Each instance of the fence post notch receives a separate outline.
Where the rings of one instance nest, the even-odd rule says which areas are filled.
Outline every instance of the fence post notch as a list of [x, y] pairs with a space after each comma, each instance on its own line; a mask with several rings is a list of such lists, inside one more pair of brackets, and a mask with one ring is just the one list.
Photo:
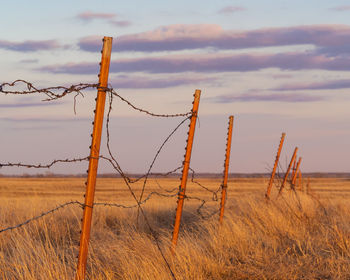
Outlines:
[[189, 129], [187, 143], [185, 156], [183, 164], [183, 168], [181, 180], [181, 184], [179, 189], [177, 205], [176, 213], [173, 232], [171, 250], [174, 255], [178, 237], [181, 220], [184, 201], [187, 181], [192, 149], [193, 143], [196, 124], [198, 113], [199, 104], [201, 92], [198, 88], [195, 92], [194, 97], [192, 113]]
[[228, 177], [229, 166], [231, 149], [232, 135], [234, 117], [230, 115], [229, 120], [229, 124], [227, 137], [226, 150], [225, 160], [224, 167], [224, 174], [222, 186], [222, 193], [220, 207], [220, 211], [219, 222], [222, 223], [224, 214], [224, 210], [226, 201], [227, 185]]
[[103, 45], [99, 81], [99, 87], [97, 93], [96, 105], [92, 138], [92, 142], [90, 150], [89, 166], [86, 186], [86, 190], [81, 234], [77, 268], [75, 280], [81, 280], [85, 279], [87, 259], [91, 227], [92, 213], [93, 208], [97, 173], [102, 130], [106, 95], [106, 89], [108, 85], [108, 79], [113, 37], [103, 37]]
[[282, 134], [278, 150], [275, 161], [274, 165], [269, 182], [265, 196], [265, 197], [268, 201], [270, 199], [270, 195], [274, 179], [275, 175], [278, 165], [279, 160], [283, 145], [285, 137], [285, 135], [287, 134], [283, 133]]

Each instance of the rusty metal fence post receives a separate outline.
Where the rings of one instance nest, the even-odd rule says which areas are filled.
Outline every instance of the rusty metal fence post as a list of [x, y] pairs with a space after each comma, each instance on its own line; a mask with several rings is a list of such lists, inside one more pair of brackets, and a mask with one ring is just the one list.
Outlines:
[[226, 200], [227, 187], [228, 175], [230, 156], [231, 150], [232, 134], [234, 117], [230, 115], [229, 120], [229, 124], [227, 137], [226, 150], [225, 160], [224, 169], [224, 174], [222, 186], [222, 193], [220, 207], [220, 211], [219, 222], [222, 223], [224, 214], [224, 211]]
[[278, 196], [280, 196], [283, 190], [288, 178], [290, 171], [295, 160], [298, 149], [298, 147], [295, 148], [295, 149], [289, 165], [284, 177], [284, 179], [281, 186], [279, 191]]
[[76, 280], [81, 280], [85, 279], [88, 250], [90, 236], [92, 213], [93, 207], [98, 164], [102, 130], [106, 95], [106, 89], [108, 85], [108, 80], [110, 61], [111, 57], [112, 43], [113, 38], [104, 36], [99, 80], [99, 86], [97, 94], [93, 131], [92, 136], [92, 141], [90, 153], [88, 174], [87, 178], [85, 200], [80, 241], [80, 245], [76, 275]]
[[[296, 167], [296, 165], [297, 161], [295, 160], [293, 164], [291, 178], [293, 178], [295, 173]], [[296, 157], [297, 159], [297, 156]]]
[[190, 121], [188, 136], [185, 156], [183, 164], [183, 168], [180, 188], [179, 189], [177, 205], [176, 213], [173, 232], [171, 250], [173, 254], [176, 248], [181, 220], [184, 201], [187, 181], [192, 149], [197, 118], [201, 91], [197, 89], [195, 92], [194, 97], [192, 113], [191, 122]]
[[274, 165], [269, 182], [265, 196], [268, 201], [270, 199], [270, 195], [273, 184], [274, 179], [275, 175], [278, 165], [279, 160], [283, 145], [285, 137], [285, 135], [287, 134], [283, 133], [282, 134], [278, 150], [275, 161]]
[[296, 189], [295, 188], [296, 181], [300, 166], [302, 159], [301, 157], [300, 157], [296, 165], [295, 171], [293, 175], [291, 185], [292, 189]]

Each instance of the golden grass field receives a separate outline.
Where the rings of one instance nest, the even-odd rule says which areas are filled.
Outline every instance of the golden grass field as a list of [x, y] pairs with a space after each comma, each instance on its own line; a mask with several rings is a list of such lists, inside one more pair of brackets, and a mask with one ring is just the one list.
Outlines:
[[[200, 202], [193, 200], [185, 201], [181, 231], [175, 256], [171, 255], [169, 248], [176, 205], [176, 198], [153, 197], [143, 207], [153, 228], [157, 233], [162, 248], [177, 279], [350, 279], [350, 179], [311, 179], [312, 197], [299, 191], [296, 196], [292, 191], [285, 191], [283, 198], [276, 200], [276, 188], [272, 194], [272, 200], [267, 204], [264, 199], [267, 179], [239, 179], [229, 180], [228, 198], [223, 226], [219, 226], [217, 214], [208, 220], [204, 220], [195, 212]], [[19, 228], [0, 234], [0, 279], [73, 279], [77, 260], [80, 225], [82, 210], [79, 206], [73, 205]], [[88, 279], [173, 279], [161, 257], [149, 230], [141, 218], [136, 226], [137, 210], [95, 206], [88, 264]], [[14, 225], [67, 201], [76, 200], [83, 202], [84, 178], [0, 178], [0, 229]], [[97, 181], [96, 202], [110, 202], [128, 205], [134, 204], [131, 195], [120, 179], [108, 179], [102, 178]], [[151, 179], [147, 188], [146, 195], [153, 191], [165, 193], [159, 186], [168, 190], [178, 186], [179, 179]], [[212, 195], [190, 182], [187, 187], [187, 194], [211, 200]], [[213, 191], [220, 187], [220, 179], [203, 179], [198, 180]], [[205, 207], [204, 212], [218, 209], [218, 201], [212, 201]], [[139, 186], [134, 186], [137, 193], [141, 190]]]

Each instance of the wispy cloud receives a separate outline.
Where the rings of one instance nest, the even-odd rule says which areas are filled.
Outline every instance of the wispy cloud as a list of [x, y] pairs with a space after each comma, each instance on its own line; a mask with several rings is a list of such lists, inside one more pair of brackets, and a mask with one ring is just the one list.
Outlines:
[[32, 52], [44, 50], [50, 50], [57, 49], [61, 47], [63, 47], [55, 40], [39, 40], [37, 41], [31, 40], [19, 42], [8, 41], [4, 40], [0, 40], [0, 49], [4, 49], [13, 51], [24, 52]]
[[331, 8], [331, 10], [338, 11], [349, 11], [350, 9], [350, 5], [342, 5], [344, 6], [339, 6]]
[[215, 103], [222, 103], [245, 102], [283, 102], [292, 103], [313, 102], [321, 101], [325, 100], [325, 97], [319, 96], [313, 96], [302, 94], [264, 94], [254, 94], [246, 93], [248, 94], [236, 95], [223, 95], [213, 98], [211, 101]]
[[112, 85], [118, 88], [138, 88], [136, 89], [145, 88], [164, 88], [180, 86], [185, 85], [195, 84], [212, 83], [216, 81], [217, 79], [213, 77], [202, 77], [194, 76], [196, 77], [180, 76], [175, 76], [175, 77], [167, 75], [167, 77], [152, 78], [144, 76], [130, 75], [122, 75], [112, 78], [110, 81]]
[[276, 88], [271, 89], [271, 90], [278, 91], [289, 91], [310, 90], [324, 90], [339, 89], [343, 89], [350, 88], [350, 80], [335, 80], [331, 81], [314, 83], [298, 83], [288, 84], [282, 85]]
[[[350, 26], [346, 25], [318, 25], [300, 26], [277, 28], [269, 28], [246, 31], [228, 30], [223, 30], [221, 26], [213, 24], [201, 24], [187, 25], [177, 24], [175, 25], [163, 26], [151, 31], [128, 35], [120, 36], [117, 43], [114, 47], [114, 51], [124, 52], [137, 51], [146, 52], [175, 51], [195, 49], [212, 48], [220, 50], [232, 50], [252, 48], [270, 47], [296, 45], [312, 45], [317, 48], [320, 48], [320, 52], [328, 53], [334, 48], [350, 45]], [[82, 50], [95, 52], [100, 49], [100, 36], [82, 37], [78, 44]]]
[[239, 6], [227, 6], [223, 8], [218, 11], [219, 14], [231, 14], [236, 12], [245, 11], [246, 9], [246, 8]]
[[[153, 57], [146, 57], [125, 59], [121, 59], [111, 62], [110, 72], [115, 73], [139, 72], [150, 73], [170, 73], [193, 72], [203, 73], [228, 72], [242, 72], [255, 71], [270, 68], [277, 68], [283, 70], [304, 70], [317, 69], [333, 71], [350, 71], [350, 58], [332, 58], [322, 55], [316, 55], [305, 53], [281, 53], [279, 54], [243, 54], [239, 55], [235, 54], [223, 55], [214, 54], [196, 55], [172, 55]], [[85, 74], [94, 74], [98, 72], [98, 65], [95, 63], [72, 63], [60, 65], [51, 65], [40, 68], [37, 70], [54, 73]]]
[[79, 121], [80, 122], [84, 122], [92, 120], [90, 119], [92, 118], [76, 117], [72, 118], [66, 117], [23, 117], [15, 118], [9, 117], [5, 117], [0, 120], [1, 121], [2, 121], [14, 123], [58, 123], [75, 122]]
[[61, 105], [67, 102], [37, 102], [35, 103], [18, 103], [4, 104], [0, 104], [0, 108], [22, 108], [35, 107], [39, 107], [54, 106]]
[[113, 19], [117, 17], [117, 14], [113, 13], [98, 13], [89, 11], [85, 11], [77, 15], [76, 17], [81, 20], [87, 21], [91, 21], [97, 19], [108, 20]]
[[27, 64], [32, 63], [38, 63], [39, 61], [39, 59], [25, 59], [18, 61], [21, 63], [29, 63]]
[[131, 21], [119, 19], [119, 15], [118, 15], [114, 13], [98, 13], [89, 11], [85, 11], [77, 15], [76, 18], [85, 22], [91, 22], [97, 20], [101, 20], [106, 22], [114, 26], [121, 27], [127, 27], [131, 25], [132, 25]]
[[133, 22], [126, 20], [111, 20], [108, 22], [112, 25], [119, 27], [127, 27], [133, 24], [131, 23]]
[[98, 73], [99, 66], [94, 63], [82, 62], [84, 63], [76, 63], [58, 64], [46, 66], [41, 67], [36, 69], [36, 70], [44, 72], [56, 73], [77, 74], [94, 74]]

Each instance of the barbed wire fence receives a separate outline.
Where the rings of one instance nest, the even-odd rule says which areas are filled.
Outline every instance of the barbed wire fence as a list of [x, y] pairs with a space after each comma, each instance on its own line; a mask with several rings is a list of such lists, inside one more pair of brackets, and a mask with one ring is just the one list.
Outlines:
[[[176, 174], [183, 168], [183, 164], [167, 172], [158, 173], [152, 172], [155, 164], [168, 142], [175, 134], [192, 116], [192, 111], [174, 114], [158, 114], [142, 108], [138, 107], [122, 96], [110, 86], [107, 88], [102, 88], [108, 93], [109, 101], [105, 125], [107, 138], [106, 142], [107, 154], [98, 156], [110, 165], [116, 174], [122, 178], [135, 203], [130, 205], [108, 202], [96, 202], [91, 206], [122, 208], [124, 209], [137, 208], [137, 222], [141, 213], [170, 272], [173, 278], [176, 279], [169, 263], [166, 259], [164, 254], [160, 246], [159, 236], [152, 227], [142, 207], [155, 196], [162, 198], [172, 198], [178, 196], [181, 186], [168, 190], [155, 181], [161, 191], [153, 191], [145, 196], [147, 186], [150, 176], [155, 178], [160, 177], [165, 177]], [[159, 118], [182, 118], [182, 120], [170, 131], [154, 154], [145, 174], [135, 177], [129, 176], [123, 169], [116, 156], [112, 153], [111, 144], [111, 135], [110, 131], [111, 115], [113, 108], [114, 97], [127, 104], [132, 109], [140, 113]], [[7, 95], [25, 95], [42, 94], [45, 96], [42, 102], [51, 102], [65, 97], [72, 94], [74, 95], [74, 113], [76, 112], [77, 96], [84, 96], [83, 90], [96, 89], [102, 89], [98, 84], [81, 83], [69, 86], [59, 86], [39, 88], [27, 81], [19, 79], [9, 83], [4, 83], [0, 84], [0, 93]], [[16, 225], [10, 226], [0, 229], [0, 233], [17, 229], [27, 225], [33, 222], [71, 206], [78, 206], [82, 208], [91, 207], [76, 200], [63, 203], [51, 209], [41, 213]], [[21, 167], [37, 169], [48, 169], [59, 163], [76, 163], [90, 160], [90, 156], [85, 156], [68, 159], [56, 159], [46, 164], [42, 163], [34, 164], [24, 163], [0, 162], [0, 168], [11, 167]], [[203, 214], [202, 210], [209, 201], [201, 197], [185, 195], [185, 199], [199, 202], [196, 212], [203, 219], [209, 219], [219, 212], [219, 208], [211, 213]], [[211, 201], [218, 202], [218, 197], [217, 193], [221, 190], [221, 185], [217, 190], [212, 190], [204, 185], [196, 179], [196, 173], [194, 169], [190, 168], [191, 173], [191, 182], [199, 187], [211, 195]], [[143, 183], [139, 197], [132, 186], [132, 185], [139, 182]]]

